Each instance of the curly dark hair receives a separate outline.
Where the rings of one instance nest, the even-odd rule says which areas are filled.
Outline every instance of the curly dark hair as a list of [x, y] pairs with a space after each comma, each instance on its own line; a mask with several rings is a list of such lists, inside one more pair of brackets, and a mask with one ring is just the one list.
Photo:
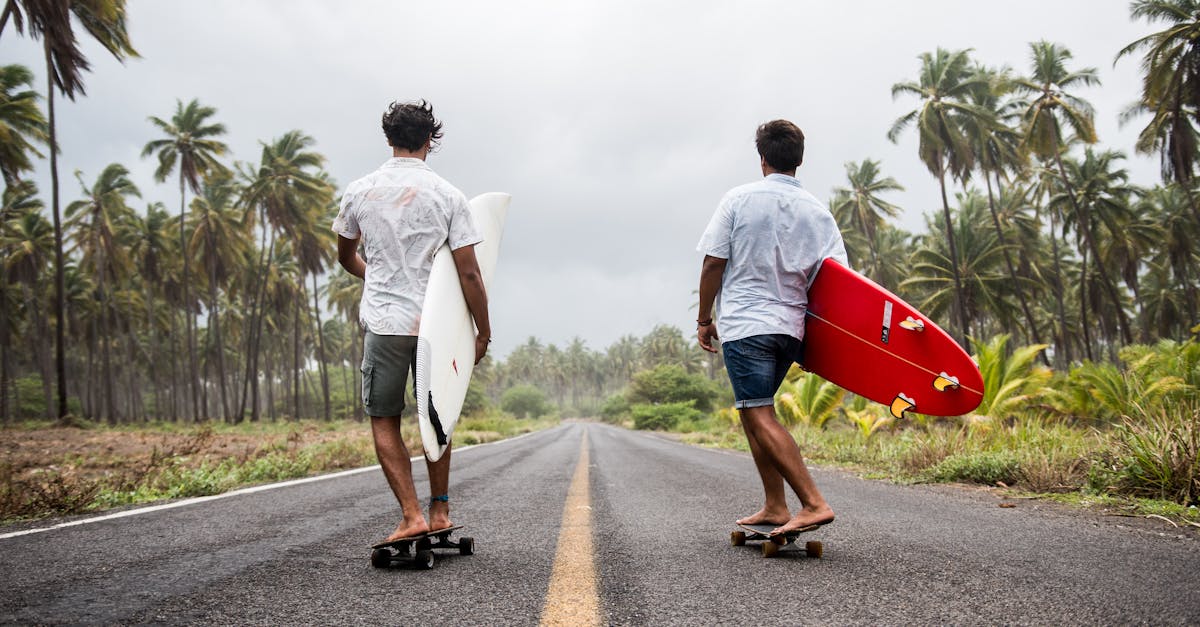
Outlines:
[[393, 147], [416, 152], [429, 140], [432, 150], [437, 147], [442, 136], [442, 123], [434, 118], [432, 106], [424, 99], [417, 102], [391, 102], [382, 117], [382, 127], [389, 144]]
[[782, 172], [794, 171], [803, 161], [804, 147], [804, 135], [800, 128], [789, 121], [780, 119], [767, 122], [759, 126], [756, 132], [756, 146], [759, 154], [772, 169]]

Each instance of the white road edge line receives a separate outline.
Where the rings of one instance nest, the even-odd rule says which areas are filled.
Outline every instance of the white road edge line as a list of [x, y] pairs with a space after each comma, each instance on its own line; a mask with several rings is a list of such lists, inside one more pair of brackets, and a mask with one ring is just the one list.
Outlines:
[[[0, 540], [27, 535], [143, 514], [193, 505], [201, 503], [275, 489], [354, 475], [379, 469], [379, 464], [339, 472], [250, 487], [214, 495], [199, 497], [158, 505], [154, 505], [83, 519], [59, 523], [54, 525], [0, 534]], [[503, 440], [481, 444], [471, 445], [453, 449], [456, 455], [462, 452], [482, 446], [512, 442], [542, 431], [534, 431]], [[422, 460], [423, 455], [410, 458], [413, 463]]]

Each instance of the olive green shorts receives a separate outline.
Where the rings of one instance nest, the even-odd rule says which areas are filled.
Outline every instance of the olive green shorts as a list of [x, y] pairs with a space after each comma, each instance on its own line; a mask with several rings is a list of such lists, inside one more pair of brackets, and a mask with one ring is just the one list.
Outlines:
[[373, 417], [385, 417], [400, 416], [405, 406], [405, 391], [410, 370], [415, 375], [415, 362], [417, 343], [417, 336], [378, 335], [368, 331], [364, 338], [364, 352], [362, 366], [362, 398], [366, 414]]

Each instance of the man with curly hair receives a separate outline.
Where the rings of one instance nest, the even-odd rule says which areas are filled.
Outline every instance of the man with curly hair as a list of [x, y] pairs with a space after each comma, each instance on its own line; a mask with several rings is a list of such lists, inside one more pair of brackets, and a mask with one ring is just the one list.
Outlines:
[[[823, 259], [831, 257], [846, 265], [845, 247], [836, 222], [828, 209], [803, 187], [794, 174], [803, 160], [804, 135], [796, 125], [783, 119], [764, 123], [755, 132], [763, 179], [733, 189], [724, 196], [700, 240], [698, 251], [705, 254], [700, 278], [697, 338], [702, 349], [715, 353], [719, 325], [725, 362], [741, 420], [765, 494], [764, 508], [737, 523], [778, 525], [773, 533], [806, 529], [832, 522], [835, 514], [814, 483], [793, 436], [776, 418], [773, 398], [791, 365], [802, 360], [808, 285]], [[786, 502], [785, 481], [799, 497], [801, 508], [793, 517]], [[714, 305], [718, 321], [713, 320]]]
[[476, 364], [484, 357], [490, 340], [488, 300], [473, 247], [483, 240], [473, 222], [466, 196], [427, 166], [426, 159], [442, 137], [442, 125], [427, 102], [391, 103], [382, 117], [382, 126], [393, 156], [375, 171], [349, 184], [332, 228], [338, 235], [338, 260], [346, 271], [364, 280], [359, 322], [365, 330], [362, 395], [366, 413], [370, 415], [375, 448], [386, 478], [401, 507], [403, 518], [385, 542], [450, 527], [448, 487], [451, 451], [449, 446], [437, 462], [427, 462], [431, 493], [428, 521], [417, 499], [409, 452], [401, 436], [400, 421], [409, 371], [414, 371], [420, 318], [434, 255], [443, 244], [449, 244], [465, 299], [476, 326]]

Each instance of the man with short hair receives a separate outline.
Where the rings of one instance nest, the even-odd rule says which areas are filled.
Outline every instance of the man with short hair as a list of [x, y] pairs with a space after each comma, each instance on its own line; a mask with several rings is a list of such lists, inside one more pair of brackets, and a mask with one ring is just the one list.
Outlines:
[[[465, 299], [476, 326], [476, 364], [485, 356], [490, 336], [487, 297], [473, 247], [482, 240], [474, 224], [465, 195], [426, 166], [426, 158], [442, 137], [442, 124], [434, 118], [432, 107], [425, 101], [390, 104], [381, 121], [393, 156], [378, 169], [348, 186], [332, 228], [338, 235], [338, 259], [344, 269], [365, 281], [360, 308], [360, 322], [365, 332], [364, 343], [362, 399], [371, 421], [376, 453], [388, 482], [401, 507], [403, 518], [385, 542], [450, 527], [448, 481], [451, 452], [449, 445], [437, 462], [427, 462], [431, 493], [428, 522], [423, 515], [413, 482], [410, 454], [402, 438], [400, 424], [408, 375], [415, 367], [417, 341], [424, 298], [434, 255], [443, 244], [449, 244]], [[357, 253], [361, 242], [365, 255]]]
[[[725, 362], [741, 420], [766, 497], [762, 510], [736, 521], [741, 524], [776, 524], [775, 534], [832, 523], [835, 514], [815, 485], [793, 436], [776, 418], [773, 398], [791, 365], [802, 360], [808, 286], [823, 259], [831, 257], [846, 265], [845, 246], [836, 222], [826, 207], [802, 186], [795, 174], [803, 159], [804, 135], [796, 125], [783, 119], [764, 123], [757, 129], [756, 142], [764, 179], [732, 189], [724, 196], [698, 244], [698, 251], [705, 254], [700, 279], [697, 338], [702, 349], [715, 353], [719, 325]], [[801, 508], [793, 517], [786, 503], [785, 481], [799, 497]], [[718, 321], [713, 323], [714, 304]]]

